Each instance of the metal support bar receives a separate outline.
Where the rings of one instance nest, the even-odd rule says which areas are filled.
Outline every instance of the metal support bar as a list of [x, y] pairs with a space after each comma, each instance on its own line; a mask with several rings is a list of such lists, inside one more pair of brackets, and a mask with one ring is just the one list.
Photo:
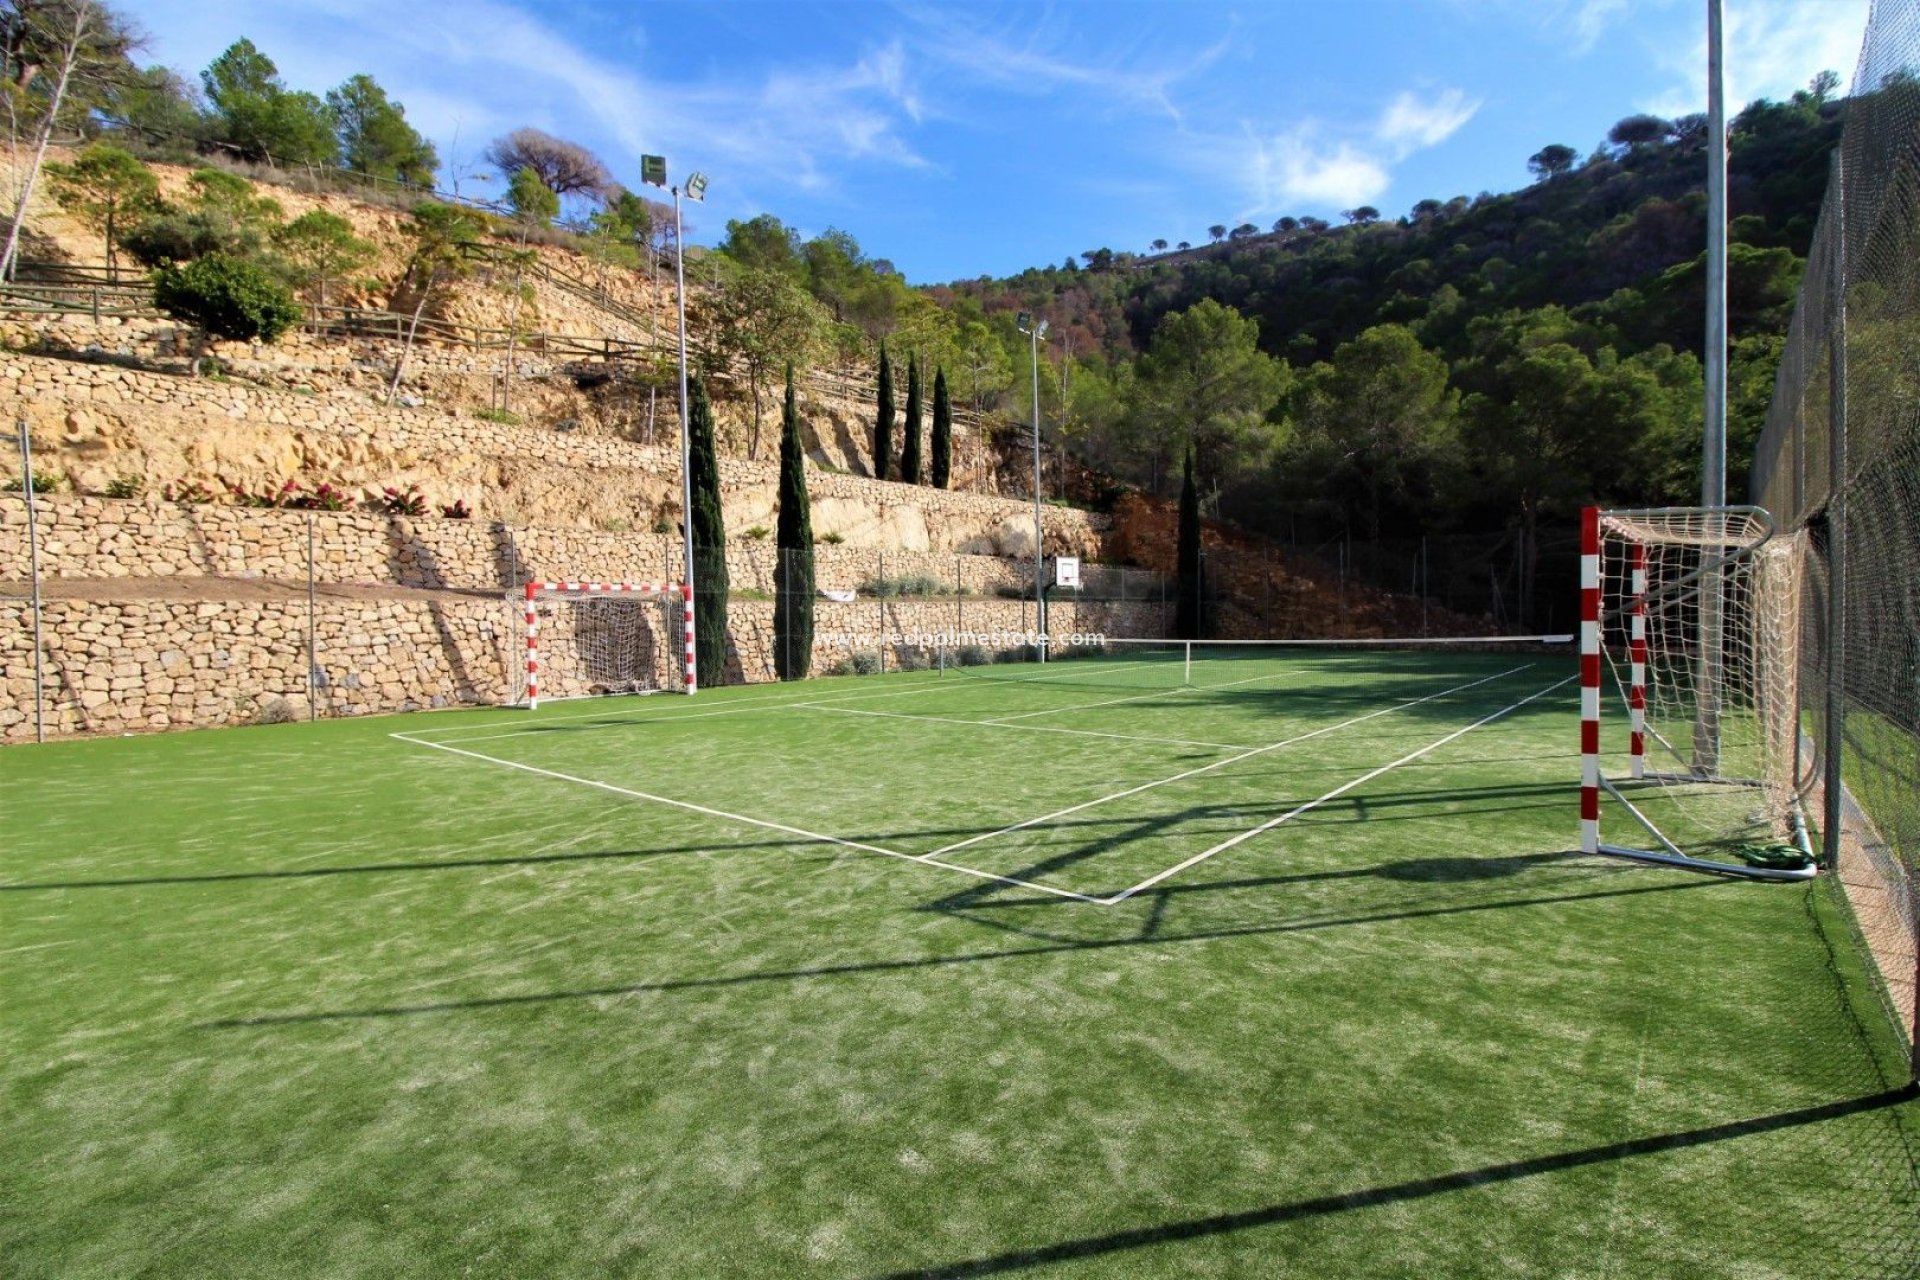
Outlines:
[[22, 463], [21, 484], [27, 511], [27, 539], [29, 555], [31, 608], [33, 619], [33, 670], [35, 737], [37, 743], [45, 743], [44, 706], [44, 673], [43, 606], [38, 558], [37, 517], [29, 427], [23, 418], [18, 423], [18, 440]]

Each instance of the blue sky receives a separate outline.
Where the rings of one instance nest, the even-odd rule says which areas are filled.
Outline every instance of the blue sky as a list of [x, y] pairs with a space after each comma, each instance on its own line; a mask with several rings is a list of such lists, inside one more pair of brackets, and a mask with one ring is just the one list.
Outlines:
[[[717, 241], [727, 220], [768, 211], [809, 234], [839, 226], [918, 283], [1011, 272], [1099, 247], [1144, 250], [1155, 237], [1204, 243], [1210, 223], [1268, 225], [1281, 214], [1327, 216], [1364, 202], [1397, 216], [1419, 199], [1511, 189], [1527, 182], [1525, 158], [1550, 141], [1589, 151], [1616, 119], [1642, 109], [1668, 115], [1704, 109], [1705, 0], [1304, 0], [1298, 3], [833, 4], [450, 0], [116, 0], [152, 36], [146, 57], [192, 76], [244, 34], [277, 62], [289, 86], [320, 91], [364, 70], [383, 83], [469, 186], [487, 140], [527, 124], [589, 144], [632, 186], [642, 152], [665, 153], [676, 178], [697, 167], [710, 176], [707, 206], [690, 213], [690, 241]], [[1727, 0], [1729, 101], [1784, 96], [1827, 67], [1851, 83], [1868, 0]]]

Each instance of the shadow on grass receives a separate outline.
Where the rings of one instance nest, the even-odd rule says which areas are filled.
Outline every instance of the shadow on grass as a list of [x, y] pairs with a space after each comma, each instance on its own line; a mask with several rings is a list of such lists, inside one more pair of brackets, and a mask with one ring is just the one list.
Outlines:
[[569, 1001], [730, 987], [759, 983], [919, 971], [968, 964], [1086, 951], [1276, 935], [1458, 915], [1481, 911], [1531, 907], [1726, 886], [1722, 880], [1689, 880], [1684, 882], [1580, 893], [1545, 895], [1327, 919], [1225, 928], [1170, 935], [1140, 935], [1118, 938], [1050, 942], [1039, 946], [949, 955], [760, 971], [716, 977], [641, 982], [591, 988], [400, 1005], [262, 1015], [214, 1020], [196, 1024], [198, 1030], [220, 1030], [401, 1017], [536, 1006]]
[[879, 1280], [957, 1280], [961, 1277], [996, 1275], [1288, 1223], [1302, 1219], [1407, 1202], [1600, 1164], [1642, 1157], [1822, 1123], [1903, 1105], [1916, 1097], [1915, 1087], [1907, 1087], [1753, 1118], [1629, 1140], [1373, 1188], [1093, 1236], [995, 1254], [944, 1265], [893, 1272]]
[[[436, 861], [375, 863], [349, 866], [206, 873], [190, 875], [0, 884], [0, 893], [87, 889], [110, 889], [312, 879], [360, 875], [483, 869], [516, 866], [628, 860], [714, 852], [713, 846], [691, 845], [647, 850], [612, 850], [559, 854], [518, 855], [496, 858], [473, 858]], [[786, 848], [812, 843], [787, 840], [729, 841], [726, 850], [757, 847]]]
[[[355, 865], [8, 883], [0, 883], [0, 894], [63, 890], [140, 888], [315, 879], [370, 874], [449, 871], [634, 859], [747, 850], [796, 851], [821, 847], [821, 842], [803, 839], [773, 838], [761, 840], [730, 839], [723, 844], [687, 844], [644, 849], [375, 863]], [[1564, 784], [1399, 793], [1368, 798], [1368, 804], [1380, 807], [1414, 804], [1423, 799], [1453, 801], [1498, 798], [1536, 792], [1558, 796], [1567, 792]], [[932, 839], [941, 840], [980, 834], [979, 828], [936, 828], [864, 834], [856, 838], [875, 843]], [[1151, 834], [1137, 831], [1130, 838], [1108, 837], [1063, 860], [1078, 861]], [[1244, 821], [1264, 813], [1270, 805], [1247, 811], [1235, 806], [1208, 806], [1218, 816]], [[1045, 823], [1047, 829], [1112, 826], [1112, 819], [1093, 818]], [[1212, 815], [1197, 809], [1152, 820], [1156, 827]], [[1565, 807], [1556, 800], [1552, 805], [1514, 805], [1475, 811], [1494, 812], [1533, 807]]]

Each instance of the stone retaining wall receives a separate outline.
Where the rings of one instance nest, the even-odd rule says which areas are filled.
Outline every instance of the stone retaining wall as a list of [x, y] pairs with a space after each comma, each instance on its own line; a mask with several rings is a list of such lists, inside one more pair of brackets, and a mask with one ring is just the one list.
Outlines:
[[[284, 600], [51, 600], [45, 605], [46, 717], [49, 734], [115, 733], [252, 723], [307, 716], [308, 602], [290, 588]], [[449, 594], [444, 600], [322, 598], [312, 615], [319, 715], [335, 716], [505, 702], [518, 691], [525, 649], [519, 612], [510, 601]], [[954, 631], [957, 620], [952, 602], [867, 602], [817, 605], [814, 672], [829, 675], [858, 648], [884, 649], [890, 668], [927, 652], [913, 644], [865, 644], [892, 634], [908, 637]], [[34, 736], [31, 610], [19, 599], [0, 599], [0, 742], [30, 741]], [[730, 680], [772, 680], [772, 603], [737, 601], [730, 604]], [[1061, 644], [1073, 633], [1155, 634], [1165, 611], [1142, 605], [1061, 605], [1050, 611], [1049, 632]], [[1020, 601], [965, 601], [965, 628], [986, 635], [1024, 631], [1028, 616]], [[543, 671], [544, 692], [560, 696], [583, 691], [583, 680], [555, 665]], [[671, 651], [671, 622], [661, 615], [657, 640], [662, 653]], [[834, 642], [845, 636], [863, 637], [859, 644]]]
[[[220, 505], [44, 496], [37, 500], [40, 573], [51, 580], [210, 576], [305, 580], [312, 526], [315, 582], [512, 591], [531, 579], [621, 581], [682, 580], [678, 535], [514, 527], [490, 521], [247, 508]], [[913, 594], [979, 594], [1031, 589], [1032, 561], [1023, 558], [822, 544], [815, 548], [816, 580], [825, 589], [866, 590], [878, 581], [914, 580]], [[0, 494], [0, 581], [25, 581], [30, 575], [24, 498]], [[776, 552], [770, 541], [737, 538], [726, 554], [734, 590], [772, 591]], [[1149, 575], [1136, 573], [1139, 583], [1125, 591], [1102, 589], [1102, 595], [1150, 596]]]

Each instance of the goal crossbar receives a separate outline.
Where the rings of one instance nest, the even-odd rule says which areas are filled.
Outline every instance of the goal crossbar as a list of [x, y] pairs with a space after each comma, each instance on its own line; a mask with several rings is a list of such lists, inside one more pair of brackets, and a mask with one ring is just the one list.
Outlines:
[[[672, 644], [669, 634], [658, 637], [676, 660], [669, 659], [664, 665], [666, 676], [680, 675], [684, 693], [692, 695], [697, 687], [693, 590], [683, 584], [640, 582], [530, 581], [524, 586], [525, 682], [521, 703], [529, 709], [537, 709], [540, 697], [543, 656], [541, 644], [541, 605], [562, 602], [625, 602], [631, 604], [660, 603], [677, 624], [664, 629], [679, 632], [678, 643]], [[615, 687], [591, 690], [606, 692], [650, 692], [666, 686], [649, 682], [654, 663], [644, 662], [646, 671], [636, 675], [633, 653], [614, 654], [628, 663]], [[638, 637], [626, 638], [626, 648], [637, 647]], [[617, 639], [610, 644], [617, 649], [621, 645]]]

